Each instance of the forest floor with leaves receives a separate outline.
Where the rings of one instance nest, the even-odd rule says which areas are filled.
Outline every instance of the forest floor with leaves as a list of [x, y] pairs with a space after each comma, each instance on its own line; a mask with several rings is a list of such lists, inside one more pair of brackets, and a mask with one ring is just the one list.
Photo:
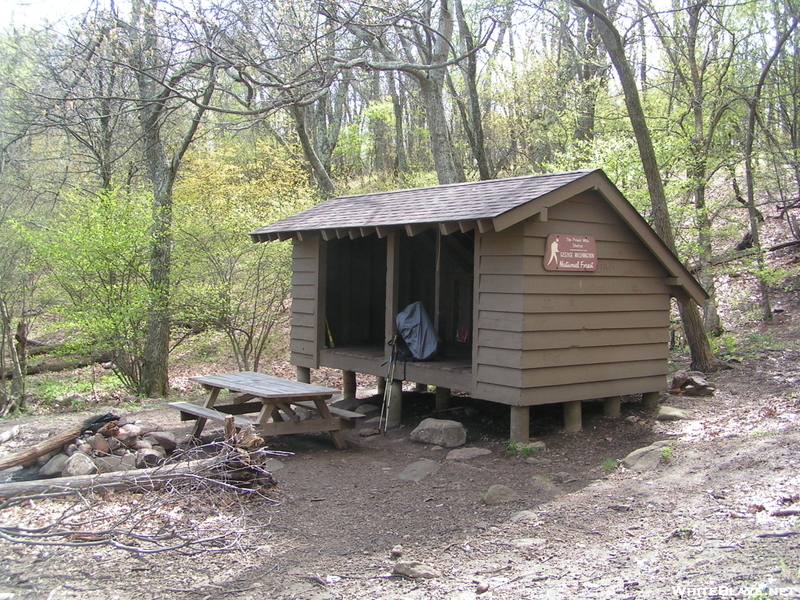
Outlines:
[[[713, 397], [662, 396], [660, 403], [690, 410], [693, 419], [661, 423], [634, 398], [624, 401], [620, 419], [604, 418], [601, 403], [584, 403], [583, 431], [564, 433], [559, 405], [532, 410], [532, 439], [546, 441], [546, 451], [526, 457], [506, 453], [508, 408], [456, 397], [464, 407], [445, 416], [463, 422], [468, 431], [467, 447], [485, 448], [491, 453], [464, 461], [445, 459], [448, 451], [408, 440], [410, 431], [434, 408], [433, 395], [405, 394], [402, 427], [380, 436], [360, 437], [357, 430], [345, 432], [350, 448], [339, 452], [324, 434], [270, 437], [269, 448], [294, 453], [269, 463], [279, 486], [259, 494], [246, 494], [195, 483], [146, 492], [121, 492], [65, 498], [36, 498], [0, 509], [0, 538], [17, 527], [44, 528], [60, 518], [72, 522], [71, 533], [37, 538], [37, 545], [0, 539], [0, 599], [228, 599], [232, 600], [425, 599], [539, 599], [800, 598], [800, 323], [800, 310], [792, 293], [785, 295], [775, 321], [739, 332], [741, 341], [734, 369], [708, 376], [719, 388]], [[20, 450], [71, 425], [89, 413], [57, 413], [0, 422], [0, 431], [25, 423], [21, 435], [0, 447], [1, 454]], [[129, 409], [115, 405], [111, 410], [171, 429], [185, 442], [191, 423], [180, 422], [177, 412], [154, 400]], [[656, 468], [639, 473], [616, 465], [628, 453], [662, 439], [672, 441]], [[397, 561], [424, 563], [439, 575], [418, 580], [392, 574]], [[481, 497], [493, 483], [507, 486], [522, 496], [518, 501], [488, 506]], [[398, 477], [408, 466], [422, 459], [435, 461], [439, 469], [415, 483]], [[220, 438], [221, 429], [208, 426], [203, 440]], [[686, 368], [687, 357], [676, 356], [672, 369]], [[188, 388], [185, 396], [199, 401], [201, 392]]]

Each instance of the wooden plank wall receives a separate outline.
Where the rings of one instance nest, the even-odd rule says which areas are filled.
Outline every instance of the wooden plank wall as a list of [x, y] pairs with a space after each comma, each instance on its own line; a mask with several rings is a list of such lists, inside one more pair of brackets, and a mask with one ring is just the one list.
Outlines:
[[292, 271], [291, 341], [290, 345], [291, 355], [291, 363], [297, 366], [317, 368], [319, 359], [318, 353], [321, 346], [319, 320], [320, 316], [318, 302], [320, 295], [320, 248], [321, 244], [319, 235], [301, 242], [293, 241]]
[[[666, 385], [670, 299], [665, 270], [607, 204], [592, 191], [550, 208], [547, 222], [531, 219], [507, 231], [481, 236], [478, 293], [478, 352], [474, 385], [476, 396], [512, 404], [529, 405], [590, 399], [660, 390]], [[546, 236], [552, 233], [591, 235], [597, 239], [598, 270], [592, 273], [548, 272], [543, 267]]]

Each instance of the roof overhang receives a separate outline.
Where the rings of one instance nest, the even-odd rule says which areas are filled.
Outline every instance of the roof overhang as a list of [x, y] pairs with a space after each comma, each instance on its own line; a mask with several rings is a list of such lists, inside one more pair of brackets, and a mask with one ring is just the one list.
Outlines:
[[[482, 234], [492, 232], [501, 232], [527, 219], [534, 218], [547, 221], [549, 209], [583, 192], [594, 190], [604, 198], [610, 206], [650, 250], [668, 273], [667, 282], [674, 296], [684, 303], [690, 299], [702, 305], [708, 298], [708, 294], [670, 249], [602, 171], [598, 170], [577, 172], [566, 183], [528, 200], [523, 200], [506, 211], [477, 218], [444, 220], [437, 222], [419, 222], [414, 220], [414, 215], [408, 215], [407, 219], [391, 223], [337, 227], [332, 229], [319, 228], [307, 229], [289, 226], [282, 229], [279, 223], [250, 233], [253, 242], [284, 241], [289, 239], [306, 240], [318, 235], [327, 241], [346, 238], [353, 239], [373, 235], [384, 238], [392, 231], [402, 230], [411, 237], [431, 229], [437, 229], [444, 235], [475, 230]], [[425, 188], [421, 191], [429, 192], [437, 188]], [[492, 182], [477, 182], [471, 185], [488, 184]], [[460, 186], [468, 186], [472, 184], [456, 184]]]

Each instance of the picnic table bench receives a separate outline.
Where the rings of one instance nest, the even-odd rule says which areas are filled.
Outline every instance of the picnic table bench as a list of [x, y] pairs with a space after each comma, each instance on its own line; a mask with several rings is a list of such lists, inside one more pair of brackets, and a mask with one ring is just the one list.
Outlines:
[[[353, 428], [357, 419], [362, 418], [363, 414], [332, 407], [326, 403], [338, 390], [299, 382], [253, 372], [237, 372], [225, 374], [189, 377], [211, 392], [202, 406], [186, 402], [173, 402], [168, 405], [181, 411], [181, 420], [197, 419], [192, 436], [199, 437], [208, 420], [223, 421], [233, 414], [235, 426], [239, 428], [249, 423], [262, 435], [281, 435], [294, 433], [329, 432], [337, 449], [345, 449], [347, 445], [340, 430]], [[216, 404], [222, 390], [239, 394], [225, 404]], [[301, 419], [297, 413], [296, 406], [311, 411], [315, 416], [310, 419]], [[256, 413], [255, 418], [239, 416]]]

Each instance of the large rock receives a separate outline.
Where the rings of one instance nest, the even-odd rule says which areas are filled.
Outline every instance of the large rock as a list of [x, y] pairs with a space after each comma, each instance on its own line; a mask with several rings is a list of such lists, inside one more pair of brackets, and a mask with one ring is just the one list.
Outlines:
[[89, 439], [89, 443], [95, 452], [97, 453], [106, 455], [112, 453], [110, 448], [106, 437], [99, 433], [97, 433]]
[[410, 433], [410, 439], [414, 441], [438, 445], [449, 448], [459, 447], [466, 443], [466, 430], [462, 424], [456, 421], [431, 418], [427, 418], [421, 422], [419, 426]]
[[504, 485], [495, 484], [491, 486], [482, 497], [483, 502], [488, 505], [493, 505], [518, 501], [522, 498], [517, 492]]
[[646, 471], [655, 468], [661, 460], [665, 448], [669, 446], [670, 441], [658, 441], [646, 447], [635, 450], [625, 457], [621, 462], [624, 467], [636, 471]]
[[39, 469], [38, 474], [39, 477], [49, 477], [60, 476], [69, 457], [64, 453], [59, 453], [52, 457]]
[[91, 458], [81, 452], [75, 452], [65, 463], [61, 474], [66, 477], [73, 476], [82, 476], [94, 474], [98, 471], [97, 467]]
[[134, 455], [130, 453], [121, 456], [115, 456], [99, 457], [94, 460], [100, 473], [117, 472], [126, 471], [136, 469], [136, 460]]
[[690, 412], [679, 408], [662, 405], [658, 409], [655, 415], [656, 420], [664, 421], [689, 420], [693, 418]]

